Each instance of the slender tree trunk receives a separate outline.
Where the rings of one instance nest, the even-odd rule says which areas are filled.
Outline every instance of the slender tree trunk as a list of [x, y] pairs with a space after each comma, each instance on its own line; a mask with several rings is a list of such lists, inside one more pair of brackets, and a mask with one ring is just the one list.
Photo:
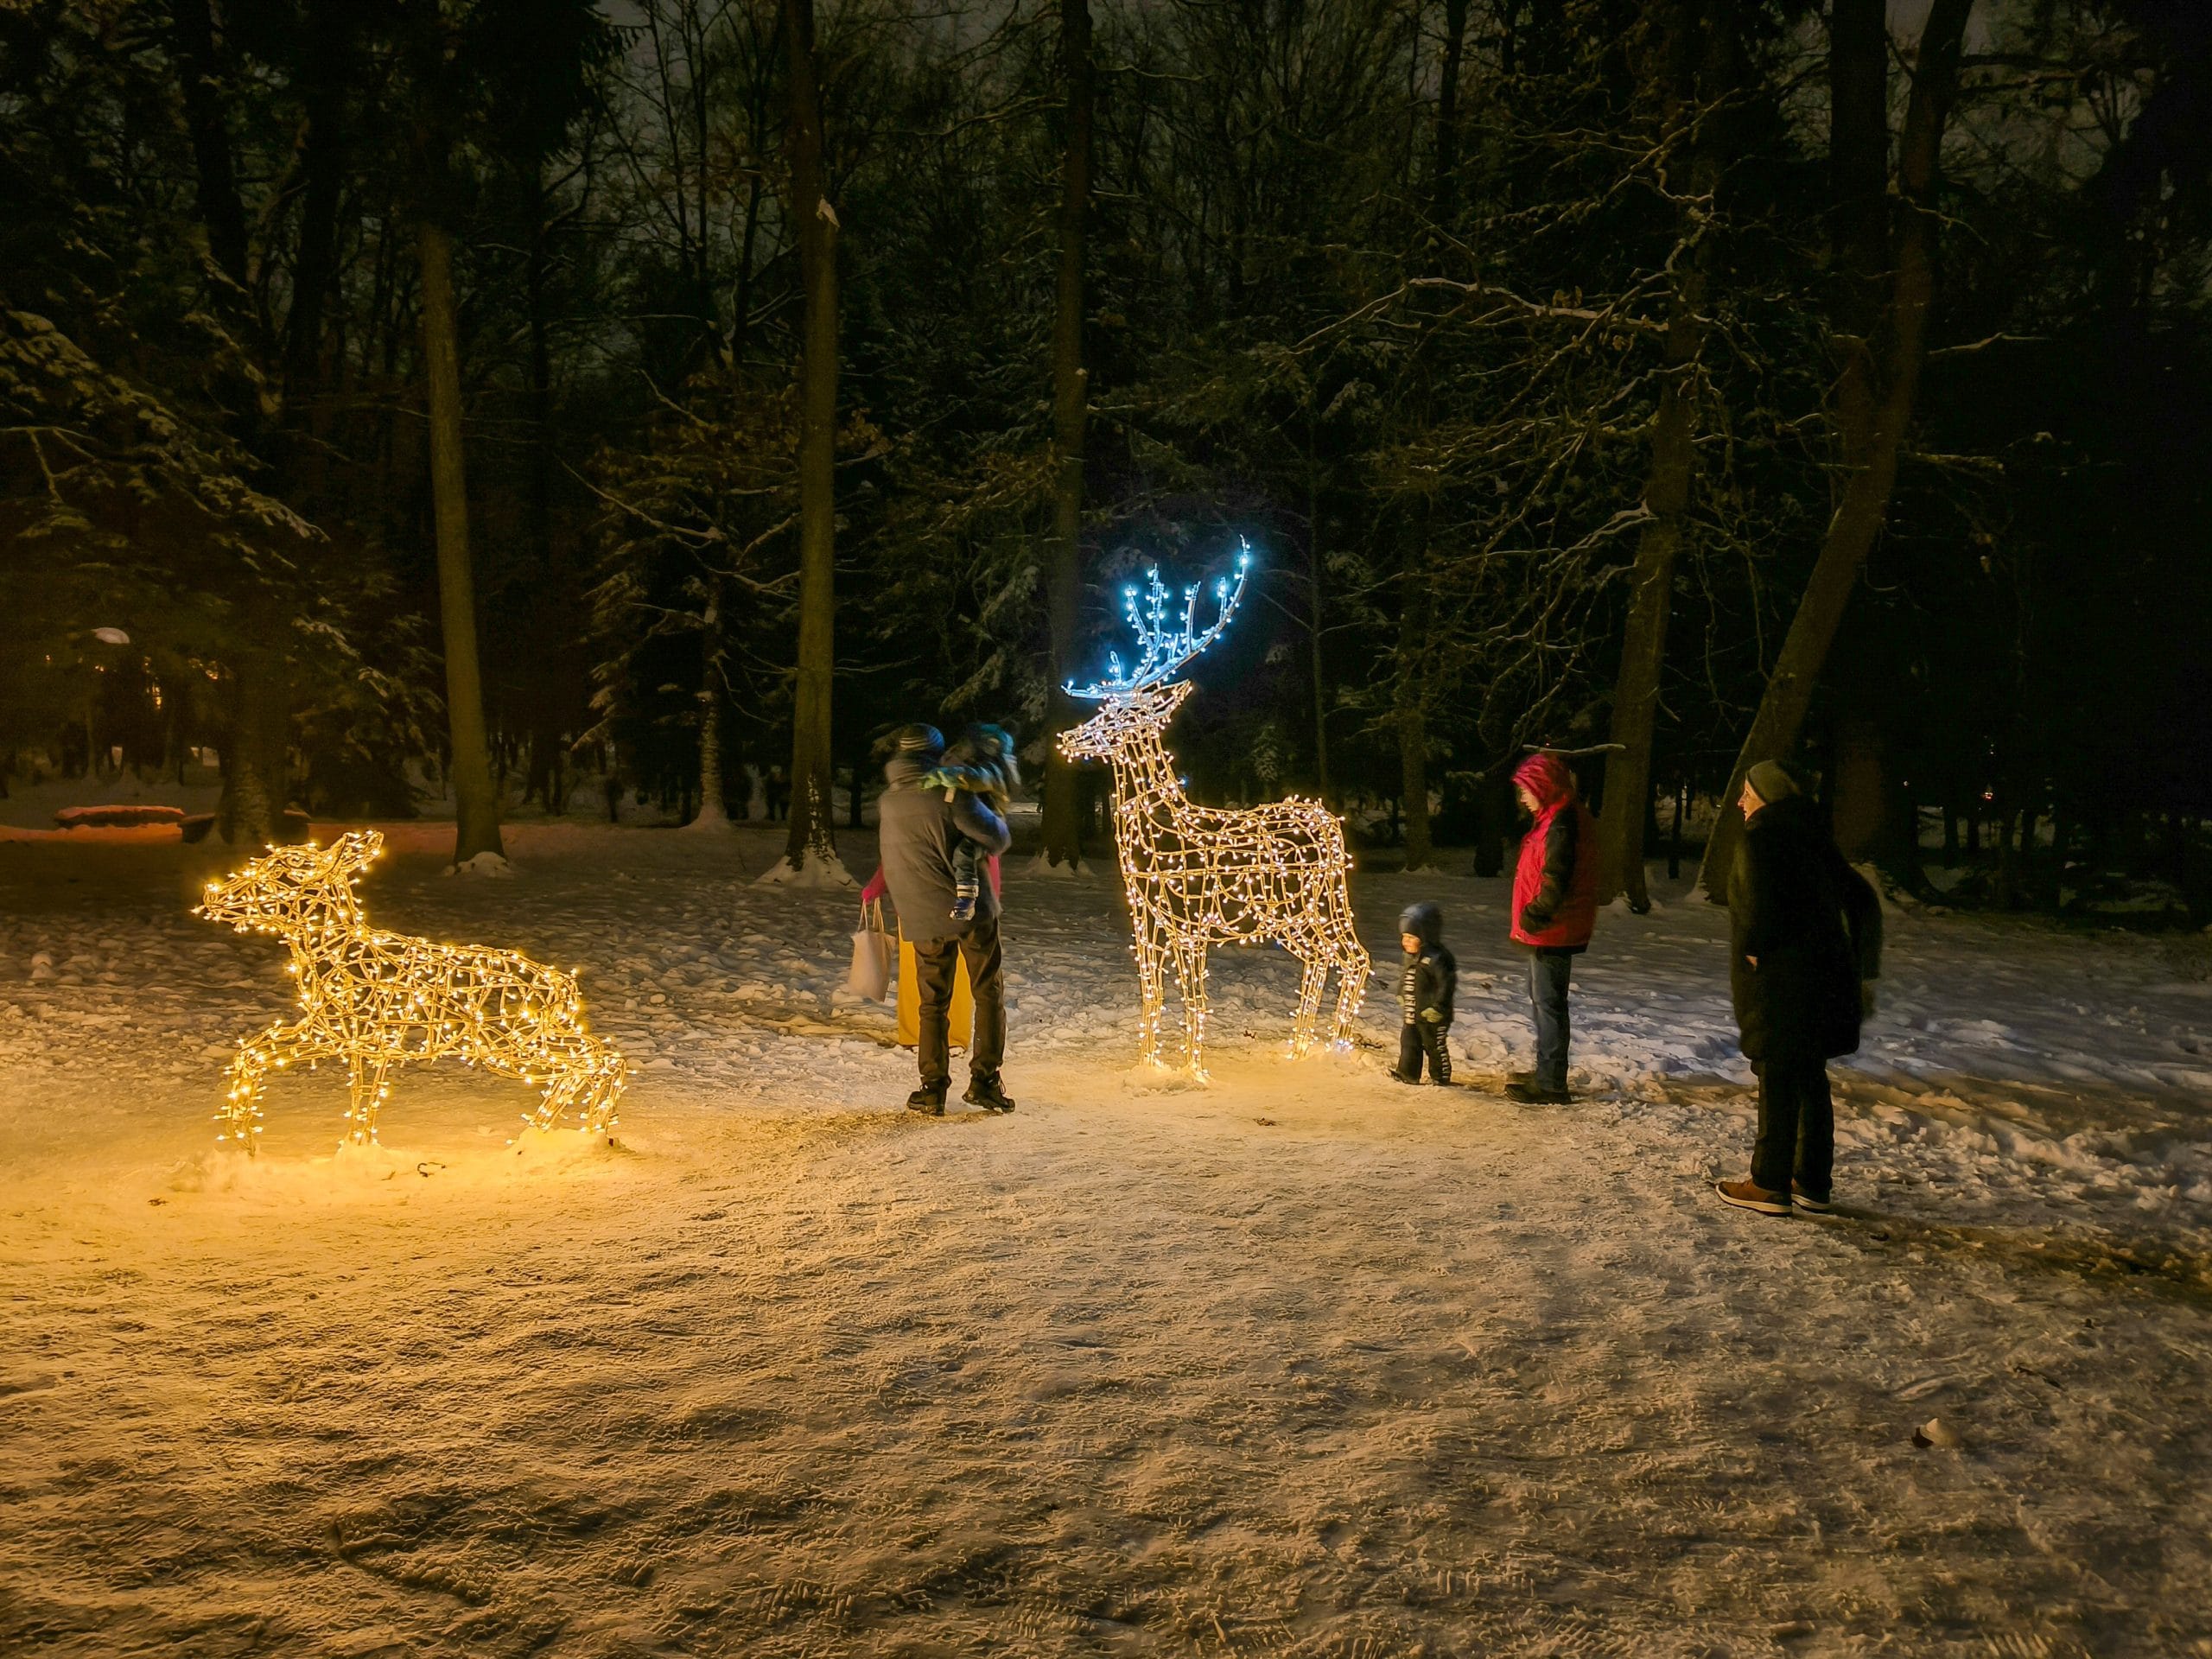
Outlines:
[[1713, 229], [1729, 137], [1719, 108], [1737, 82], [1736, 24], [1732, 5], [1707, 6], [1675, 0], [1666, 10], [1654, 54], [1672, 156], [1666, 164], [1681, 193], [1677, 273], [1664, 346], [1668, 370], [1654, 419], [1650, 468], [1643, 500], [1652, 517], [1641, 531], [1633, 569], [1630, 609], [1615, 688], [1599, 825], [1599, 903], [1624, 893], [1637, 915], [1650, 908], [1643, 861], [1643, 822], [1650, 800], [1653, 744], [1671, 609], [1674, 570], [1682, 543], [1694, 479], [1694, 439], [1707, 294], [1715, 255]]
[[[1053, 340], [1054, 498], [1046, 584], [1052, 677], [1051, 736], [1076, 723], [1080, 713], [1061, 689], [1078, 672], [1073, 659], [1082, 594], [1081, 525], [1084, 486], [1088, 374], [1084, 360], [1084, 271], [1094, 102], [1089, 0], [1060, 0], [1062, 53], [1066, 118]], [[1076, 867], [1081, 862], [1081, 800], [1076, 769], [1047, 741], [1043, 798], [1043, 854], [1050, 865]]]
[[[1863, 446], [1845, 442], [1847, 478], [1815, 567], [1722, 798], [1732, 804], [1751, 765], [1785, 754], [1796, 741], [1819, 677], [1868, 553], [1885, 524], [1903, 437], [1911, 417], [1934, 295], [1935, 201], [1940, 143], [1955, 92], [1962, 37], [1975, 0], [1935, 0], [1923, 34], [1899, 156], [1901, 225], [1884, 344], [1878, 360], [1885, 381]], [[1722, 902], [1742, 820], [1724, 806], [1700, 868], [1700, 883], [1716, 902]]]
[[530, 697], [532, 753], [542, 750], [549, 756], [543, 782], [550, 810], [558, 811], [564, 729], [572, 704], [555, 690], [570, 653], [556, 596], [572, 587], [575, 575], [555, 536], [554, 500], [556, 463], [551, 378], [551, 308], [547, 290], [550, 268], [551, 205], [544, 181], [543, 156], [525, 157], [518, 170], [529, 224], [524, 276], [528, 319], [528, 400], [530, 441], [526, 520], [535, 574], [530, 602], [531, 658], [526, 676], [535, 689]]
[[1333, 809], [1334, 796], [1330, 772], [1327, 722], [1327, 693], [1323, 657], [1324, 562], [1320, 548], [1321, 520], [1319, 498], [1318, 459], [1313, 458], [1309, 434], [1307, 554], [1310, 607], [1308, 632], [1313, 709], [1317, 784], [1319, 798]]
[[719, 593], [709, 593], [704, 613], [702, 644], [702, 664], [698, 696], [701, 712], [699, 763], [699, 810], [689, 827], [703, 830], [719, 830], [728, 826], [721, 760], [722, 691], [721, 663], [721, 639]]
[[717, 830], [728, 827], [729, 822], [723, 802], [723, 781], [721, 758], [721, 699], [710, 677], [699, 693], [702, 710], [699, 766], [700, 775], [699, 809], [688, 827], [701, 830]]
[[285, 321], [283, 355], [285, 442], [283, 466], [302, 487], [318, 482], [323, 468], [324, 446], [298, 442], [298, 433], [321, 436], [327, 420], [314, 404], [323, 381], [326, 304], [339, 275], [339, 219], [347, 181], [345, 103], [352, 65], [351, 9], [345, 0], [316, 0], [305, 10], [305, 69], [302, 86], [306, 122], [301, 163], [303, 178], [299, 236], [293, 267], [291, 306]]
[[1429, 867], [1433, 862], [1428, 801], [1427, 752], [1424, 691], [1430, 601], [1426, 546], [1416, 542], [1408, 551], [1404, 575], [1405, 593], [1398, 650], [1397, 699], [1394, 717], [1400, 753], [1404, 823], [1405, 869], [1408, 872]]
[[552, 437], [550, 317], [546, 291], [549, 261], [548, 202], [541, 160], [530, 164], [521, 181], [527, 198], [530, 244], [525, 263], [525, 290], [528, 313], [529, 351], [528, 406], [531, 426], [531, 449], [527, 512], [531, 546], [539, 571], [550, 578], [553, 562], [552, 498], [555, 458]]
[[750, 346], [750, 317], [754, 276], [753, 264], [763, 185], [762, 175], [756, 168], [748, 184], [739, 253], [739, 268], [733, 299], [733, 321], [728, 335], [731, 372], [734, 383], [742, 384], [746, 354]]
[[790, 148], [804, 301], [799, 472], [801, 506], [801, 573], [789, 828], [784, 863], [792, 874], [804, 870], [810, 860], [835, 866], [832, 733], [834, 630], [835, 460], [838, 360], [838, 296], [836, 257], [839, 221], [824, 193], [821, 120], [811, 0], [782, 0], [791, 84]]
[[[1653, 739], [1670, 613], [1674, 568], [1681, 541], [1693, 468], [1693, 400], [1683, 380], [1671, 378], [1662, 389], [1653, 442], [1653, 466], [1644, 502], [1655, 516], [1641, 531], [1633, 571], [1630, 605], [1613, 699], [1611, 741], [1616, 746], [1607, 754], [1603, 791], [1604, 811], [1599, 822], [1600, 903], [1624, 892], [1633, 912], [1641, 915], [1649, 909], [1643, 855], [1643, 830], [1649, 796]], [[1676, 365], [1686, 374], [1694, 371], [1688, 361]]]
[[853, 737], [854, 747], [849, 763], [852, 780], [848, 805], [848, 827], [856, 832], [864, 829], [864, 793], [870, 767], [871, 747], [865, 729], [856, 729]]
[[[237, 652], [232, 663], [230, 728], [222, 754], [222, 789], [218, 806], [217, 828], [223, 838], [233, 845], [262, 847], [284, 838], [283, 812], [289, 799], [289, 686], [281, 644], [250, 646]], [[241, 624], [256, 640], [281, 641], [285, 620], [282, 606], [262, 602], [251, 609]]]
[[1866, 462], [1865, 448], [1873, 430], [1876, 372], [1872, 359], [1873, 339], [1882, 315], [1885, 284], [1890, 275], [1889, 38], [1884, 0], [1833, 0], [1830, 16], [1830, 256], [1834, 276], [1832, 339], [1837, 358], [1836, 429], [1846, 469], [1856, 469]]
[[426, 213], [417, 226], [422, 283], [422, 315], [429, 430], [453, 785], [456, 806], [455, 863], [464, 862], [481, 853], [502, 854], [499, 801], [491, 772], [477, 633], [464, 467], [456, 312], [451, 276], [451, 239], [447, 229]]
[[1469, 0], [1446, 0], [1442, 62], [1440, 66], [1431, 194], [1432, 219], [1440, 228], [1447, 227], [1455, 214], [1459, 148], [1459, 104]]
[[[1402, 577], [1402, 599], [1393, 721], [1398, 741], [1404, 826], [1405, 869], [1410, 872], [1433, 865], [1426, 715], [1431, 659], [1428, 645], [1432, 613], [1430, 536], [1432, 514], [1425, 510], [1417, 536], [1409, 537]], [[1440, 226], [1453, 215], [1458, 162], [1459, 86], [1468, 9], [1465, 0], [1446, 0], [1444, 57], [1433, 134], [1429, 202], [1432, 222]], [[1427, 405], [1428, 364], [1416, 365], [1423, 406]]]
[[172, 37], [181, 72], [181, 90], [197, 176], [196, 208], [207, 233], [209, 251], [217, 266], [237, 288], [236, 300], [245, 302], [250, 290], [247, 231], [225, 121], [221, 92], [226, 78], [218, 57], [211, 0], [174, 0], [171, 9]]
[[1674, 796], [1672, 818], [1669, 843], [1668, 874], [1670, 880], [1679, 879], [1683, 846], [1683, 830], [1690, 786], [1688, 777], [1685, 774], [1677, 780]]

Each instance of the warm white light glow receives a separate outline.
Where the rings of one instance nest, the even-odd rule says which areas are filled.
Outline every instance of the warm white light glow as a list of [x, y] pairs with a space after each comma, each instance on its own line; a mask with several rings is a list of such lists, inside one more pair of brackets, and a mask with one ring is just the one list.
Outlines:
[[1099, 713], [1058, 740], [1068, 760], [1103, 759], [1114, 771], [1117, 845], [1131, 914], [1141, 995], [1140, 1058], [1157, 1064], [1167, 973], [1175, 975], [1183, 1007], [1185, 1060], [1203, 1077], [1208, 949], [1211, 944], [1278, 942], [1300, 960], [1304, 969], [1290, 1048], [1303, 1055], [1314, 1042], [1320, 1001], [1332, 968], [1340, 976], [1332, 1041], [1350, 1043], [1370, 962], [1358, 940], [1348, 893], [1349, 861], [1341, 823], [1320, 802], [1294, 798], [1248, 810], [1216, 810], [1190, 804], [1161, 734], [1192, 686], [1166, 680], [1222, 635], [1241, 598], [1250, 562], [1249, 550], [1238, 558], [1236, 580], [1215, 584], [1220, 614], [1203, 632], [1197, 627], [1198, 588], [1186, 588], [1179, 627], [1168, 624], [1167, 590], [1154, 570], [1146, 600], [1126, 589], [1125, 611], [1142, 651], [1132, 670], [1112, 656], [1107, 679], [1086, 689], [1068, 685], [1069, 695], [1103, 703]]
[[541, 1103], [524, 1123], [546, 1130], [573, 1109], [587, 1134], [616, 1127], [615, 1105], [631, 1075], [627, 1061], [612, 1046], [588, 1034], [575, 977], [513, 952], [373, 931], [366, 925], [354, 884], [384, 848], [378, 831], [348, 832], [327, 849], [312, 844], [272, 849], [222, 882], [210, 882], [196, 913], [246, 931], [278, 935], [290, 950], [287, 972], [296, 978], [302, 1017], [241, 1040], [218, 1139], [253, 1149], [263, 1128], [260, 1094], [268, 1072], [300, 1061], [336, 1057], [348, 1065], [352, 1086], [349, 1141], [373, 1143], [391, 1066], [452, 1055], [499, 1075], [541, 1085]]

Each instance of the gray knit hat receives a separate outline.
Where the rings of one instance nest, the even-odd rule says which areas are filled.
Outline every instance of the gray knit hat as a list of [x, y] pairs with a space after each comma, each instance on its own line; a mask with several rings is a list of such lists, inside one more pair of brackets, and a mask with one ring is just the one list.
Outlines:
[[1767, 760], [1754, 764], [1746, 773], [1745, 781], [1764, 803], [1771, 804], [1801, 794], [1801, 785], [1789, 771], [1779, 760]]

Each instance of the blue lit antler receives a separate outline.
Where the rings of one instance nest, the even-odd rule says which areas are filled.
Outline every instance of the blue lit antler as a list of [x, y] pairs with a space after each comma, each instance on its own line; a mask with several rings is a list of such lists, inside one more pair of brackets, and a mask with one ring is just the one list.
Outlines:
[[1125, 669], [1118, 652], [1109, 652], [1108, 677], [1084, 688], [1070, 682], [1063, 688], [1070, 696], [1090, 701], [1110, 702], [1163, 683], [1209, 647], [1225, 630], [1241, 600], [1252, 558], [1249, 544], [1241, 539], [1233, 582], [1225, 577], [1216, 580], [1213, 591], [1221, 608], [1216, 620], [1201, 632], [1196, 623], [1201, 588], [1195, 584], [1185, 587], [1180, 627], [1168, 625], [1168, 590], [1155, 568], [1148, 571], [1148, 591], [1141, 601], [1136, 586], [1124, 589], [1124, 611], [1143, 651], [1133, 669]]

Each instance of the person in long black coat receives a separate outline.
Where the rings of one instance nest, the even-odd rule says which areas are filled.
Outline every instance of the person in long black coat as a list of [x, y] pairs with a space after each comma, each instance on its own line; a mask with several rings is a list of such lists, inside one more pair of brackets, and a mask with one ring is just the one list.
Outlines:
[[1878, 897], [1839, 852], [1814, 806], [1786, 769], [1771, 760], [1751, 767], [1740, 803], [1747, 823], [1730, 881], [1732, 995], [1742, 1049], [1759, 1081], [1758, 1127], [1749, 1181], [1717, 1183], [1723, 1202], [1763, 1213], [1787, 1215], [1796, 1207], [1823, 1212], [1832, 1208], [1833, 1106], [1826, 1062], [1858, 1049], [1862, 1019], [1879, 965], [1881, 918]]

